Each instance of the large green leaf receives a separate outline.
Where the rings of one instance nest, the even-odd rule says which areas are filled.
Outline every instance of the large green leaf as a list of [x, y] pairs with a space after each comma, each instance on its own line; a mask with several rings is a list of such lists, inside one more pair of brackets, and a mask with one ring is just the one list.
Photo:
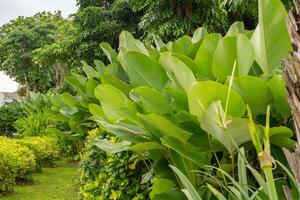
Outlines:
[[205, 74], [199, 66], [200, 65], [197, 65], [195, 61], [189, 57], [182, 54], [175, 53], [171, 54], [175, 57], [176, 57], [182, 61], [186, 66], [190, 68], [190, 69], [199, 80], [207, 79], [206, 75]]
[[212, 67], [213, 60], [213, 56], [217, 47], [219, 40], [223, 37], [219, 34], [214, 33], [207, 35], [204, 39], [196, 55], [195, 60], [195, 61], [198, 66], [198, 68], [202, 75], [211, 78], [213, 78]]
[[[223, 107], [226, 108], [226, 104], [229, 91], [228, 87], [217, 82], [211, 81], [202, 81], [197, 83], [193, 85], [188, 94], [189, 107], [191, 114], [198, 116], [198, 117], [201, 122], [202, 117], [206, 111], [209, 106], [215, 101], [220, 100]], [[241, 117], [245, 112], [246, 107], [244, 102], [242, 98], [238, 93], [233, 90], [232, 89], [229, 96], [227, 114], [236, 117]]]
[[81, 61], [81, 62], [83, 66], [83, 71], [84, 71], [86, 75], [89, 79], [94, 78], [100, 79], [101, 73], [96, 70], [85, 62], [86, 61]]
[[165, 147], [155, 142], [143, 142], [141, 143], [140, 143], [133, 145], [129, 148], [129, 150], [137, 152], [143, 151], [147, 151], [157, 149], [161, 150]]
[[153, 113], [161, 115], [165, 114], [169, 114], [173, 111], [172, 110], [168, 101], [167, 97], [164, 96], [155, 90], [149, 87], [145, 86], [141, 86], [134, 89], [130, 92], [130, 97], [133, 101], [140, 102], [145, 113]]
[[135, 85], [140, 86], [149, 86], [159, 91], [162, 91], [166, 84], [168, 80], [168, 78], [162, 66], [154, 60], [152, 58], [148, 57], [141, 53], [137, 52], [128, 52], [123, 55], [122, 59], [125, 66], [125, 70], [127, 71], [130, 81]]
[[255, 49], [256, 61], [266, 75], [271, 75], [273, 71], [281, 66], [280, 61], [286, 57], [288, 53], [291, 49], [291, 44], [290, 39], [288, 33], [286, 29], [285, 22], [287, 15], [286, 11], [284, 6], [280, 0], [258, 0], [259, 8], [259, 22], [253, 35], [252, 36], [251, 41]]
[[130, 148], [131, 143], [127, 141], [124, 141], [116, 143], [110, 141], [106, 139], [97, 139], [93, 144], [102, 150], [106, 152], [112, 153], [116, 153], [128, 150], [129, 146]]
[[84, 94], [85, 93], [84, 86], [80, 81], [73, 76], [66, 76], [68, 77], [64, 77], [66, 78], [64, 79], [66, 83], [67, 83], [77, 92], [81, 94]]
[[111, 47], [109, 43], [104, 42], [103, 41], [100, 45], [103, 51], [107, 57], [110, 62], [110, 63], [117, 62], [117, 56], [118, 56], [114, 49]]
[[201, 28], [198, 28], [195, 30], [191, 41], [193, 42], [191, 43], [197, 43], [201, 41], [199, 40], [202, 40], [208, 33], [207, 29], [203, 27], [199, 27]]
[[151, 128], [153, 132], [154, 130], [156, 134], [160, 134], [160, 137], [168, 136], [176, 139], [185, 144], [192, 135], [193, 134], [180, 128], [174, 124], [172, 122], [161, 116], [156, 114], [152, 114], [144, 115], [138, 114], [139, 117], [145, 122], [149, 125], [151, 125]]
[[230, 27], [227, 33], [226, 32], [226, 36], [234, 36], [238, 34], [239, 33], [245, 34], [243, 33], [247, 32], [245, 30], [244, 23], [242, 22], [236, 21], [238, 22], [233, 23]]
[[168, 75], [173, 82], [178, 88], [183, 90], [187, 93], [191, 87], [196, 81], [196, 79], [192, 71], [186, 64], [176, 57], [173, 56], [167, 53], [165, 53], [161, 55], [159, 63], [164, 67], [167, 72]]
[[100, 102], [102, 106], [103, 111], [108, 120], [109, 120], [113, 122], [123, 118], [117, 113], [118, 109], [125, 107], [135, 110], [135, 108], [132, 101], [131, 103], [129, 99], [128, 99], [124, 93], [123, 93], [118, 89], [110, 85], [105, 84], [101, 84], [96, 87], [94, 92], [95, 96]]
[[274, 75], [271, 80], [267, 83], [273, 95], [274, 101], [273, 106], [275, 111], [277, 115], [281, 115], [284, 120], [287, 120], [291, 115], [291, 110], [288, 103], [287, 96], [285, 88], [285, 82], [282, 76], [280, 75]]
[[[162, 137], [161, 140], [163, 145], [171, 149], [172, 149], [182, 156], [200, 166], [209, 165], [210, 157], [211, 154], [203, 151], [198, 151], [200, 150], [196, 147], [188, 143], [187, 143], [183, 145], [182, 143], [175, 139], [168, 137]], [[208, 148], [207, 151], [209, 150]]]
[[272, 94], [265, 81], [260, 78], [251, 76], [242, 76], [242, 77], [234, 79], [232, 87], [235, 91], [239, 93], [240, 95], [244, 100], [246, 104], [248, 104], [251, 109], [252, 113], [255, 115], [261, 114], [265, 114], [268, 106], [269, 105], [273, 102], [273, 99]]
[[222, 106], [219, 100], [218, 102], [214, 102], [210, 105], [202, 119], [201, 128], [211, 135], [222, 144], [223, 144], [230, 153], [234, 152], [236, 149], [236, 145], [240, 145], [246, 142], [250, 141], [250, 137], [248, 128], [249, 120], [245, 118], [238, 118], [232, 117], [227, 115], [225, 119], [225, 114]]
[[108, 72], [106, 72], [102, 75], [101, 80], [103, 84], [108, 84], [113, 86], [117, 88], [122, 91], [122, 92], [128, 96], [129, 96], [129, 92], [131, 91], [132, 87], [131, 85], [120, 79], [115, 76], [112, 75]]
[[238, 76], [247, 75], [251, 67], [254, 60], [254, 51], [251, 43], [249, 39], [245, 36], [241, 34], [237, 34], [237, 36], [227, 36], [222, 39], [219, 43], [216, 49], [213, 59], [213, 75], [221, 80], [226, 80], [232, 73], [233, 68], [236, 63], [235, 75]]
[[137, 126], [132, 125], [123, 123], [119, 123], [113, 124], [108, 122], [102, 117], [101, 117], [96, 116], [91, 118], [104, 130], [108, 132], [113, 134], [122, 140], [131, 142], [136, 143], [148, 142], [150, 140], [146, 139], [150, 137], [145, 131], [145, 130]]
[[173, 51], [177, 53], [184, 54], [188, 55], [186, 54], [190, 51], [189, 50], [193, 43], [192, 44], [192, 40], [191, 37], [187, 36], [184, 36], [180, 38], [173, 43]]
[[127, 51], [135, 51], [140, 52], [146, 55], [149, 55], [147, 49], [142, 42], [134, 38], [131, 33], [130, 33], [126, 31], [122, 31], [120, 35], [119, 36], [119, 44], [120, 52], [121, 54], [126, 52]]

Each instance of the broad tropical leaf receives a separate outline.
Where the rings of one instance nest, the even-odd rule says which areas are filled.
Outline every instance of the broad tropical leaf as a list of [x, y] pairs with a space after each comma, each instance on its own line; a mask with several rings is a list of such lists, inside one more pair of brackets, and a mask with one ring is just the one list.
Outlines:
[[122, 58], [123, 64], [131, 82], [135, 85], [138, 86], [149, 86], [157, 90], [158, 91], [162, 91], [166, 84], [167, 84], [168, 78], [162, 66], [154, 60], [152, 58], [148, 57], [141, 53], [137, 52], [129, 52], [124, 54]]
[[286, 57], [288, 53], [291, 49], [291, 44], [289, 36], [287, 30], [285, 26], [285, 22], [287, 15], [287, 13], [284, 6], [280, 0], [258, 0], [259, 14], [259, 22], [253, 35], [252, 36], [251, 41], [255, 49], [256, 61], [266, 75], [272, 75], [274, 69], [281, 67], [280, 61]]

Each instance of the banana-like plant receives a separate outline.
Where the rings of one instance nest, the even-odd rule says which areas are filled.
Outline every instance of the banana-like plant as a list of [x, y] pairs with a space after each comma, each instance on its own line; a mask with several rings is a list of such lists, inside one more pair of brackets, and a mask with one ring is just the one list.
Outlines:
[[[284, 81], [281, 75], [277, 74], [280, 69], [280, 60], [284, 58], [291, 47], [283, 22], [287, 14], [280, 0], [259, 0], [259, 23], [255, 31], [245, 30], [240, 22], [233, 24], [225, 37], [215, 33], [208, 33], [203, 27], [196, 30], [193, 36], [185, 36], [173, 42], [163, 43], [159, 38], [155, 38], [156, 47], [144, 44], [125, 31], [120, 34], [119, 53], [115, 52], [107, 43], [100, 44], [110, 63], [106, 66], [100, 61], [95, 61], [95, 68], [83, 63], [86, 77], [76, 74], [66, 80], [74, 89], [77, 95], [73, 96], [67, 93], [53, 97], [53, 109], [50, 114], [70, 127], [70, 131], [80, 136], [85, 134], [86, 130], [96, 124], [102, 129], [115, 135], [121, 140], [120, 144], [98, 139], [95, 145], [107, 152], [133, 151], [144, 155], [151, 160], [154, 183], [150, 197], [155, 200], [164, 199], [184, 199], [183, 193], [198, 200], [209, 193], [217, 194], [219, 190], [211, 190], [212, 186], [206, 185], [207, 177], [198, 176], [195, 170], [206, 172], [205, 165], [217, 165], [220, 170], [220, 182], [227, 184], [228, 177], [226, 173], [235, 173], [235, 154], [242, 145], [249, 151], [253, 150], [248, 124], [254, 124], [258, 141], [262, 140], [265, 132], [262, 119], [268, 106], [271, 105], [271, 126], [268, 131], [271, 146], [291, 149], [295, 142], [291, 139], [293, 132], [287, 127], [283, 126], [291, 116], [284, 87]], [[255, 123], [246, 115], [246, 105], [251, 109]], [[196, 190], [188, 189], [195, 186]], [[232, 186], [234, 192], [236, 186]]]

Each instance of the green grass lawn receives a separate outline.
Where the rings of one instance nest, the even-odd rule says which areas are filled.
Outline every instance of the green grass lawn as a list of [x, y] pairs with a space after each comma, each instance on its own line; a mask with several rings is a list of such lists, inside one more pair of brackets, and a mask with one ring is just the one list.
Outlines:
[[19, 185], [15, 187], [15, 192], [6, 196], [0, 197], [0, 200], [75, 200], [79, 199], [76, 188], [77, 179], [77, 169], [75, 165], [68, 164], [64, 159], [56, 164], [59, 165], [55, 168], [44, 168], [42, 173], [37, 173], [33, 175], [34, 183], [29, 184], [25, 184]]

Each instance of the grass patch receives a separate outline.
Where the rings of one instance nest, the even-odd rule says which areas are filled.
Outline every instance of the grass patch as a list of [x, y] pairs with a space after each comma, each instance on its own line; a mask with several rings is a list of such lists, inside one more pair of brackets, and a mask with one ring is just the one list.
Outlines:
[[76, 179], [77, 175], [77, 169], [76, 165], [70, 164], [65, 160], [60, 160], [62, 161], [57, 162], [57, 168], [43, 168], [43, 172], [34, 174], [33, 177], [34, 182], [30, 183], [22, 184], [15, 187], [15, 192], [2, 197], [0, 197], [0, 200], [75, 200], [79, 199], [76, 185], [77, 181]]

